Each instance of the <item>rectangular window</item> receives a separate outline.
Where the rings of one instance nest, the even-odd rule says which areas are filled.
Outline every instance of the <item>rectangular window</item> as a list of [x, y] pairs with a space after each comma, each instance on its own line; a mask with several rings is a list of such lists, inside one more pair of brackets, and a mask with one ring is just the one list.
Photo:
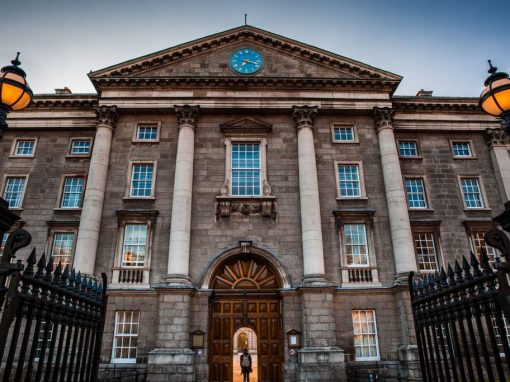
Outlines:
[[478, 178], [461, 178], [461, 188], [463, 196], [464, 203], [466, 208], [483, 208], [484, 206], [480, 185]]
[[345, 249], [348, 266], [368, 266], [369, 264], [368, 250], [367, 241], [366, 228], [364, 224], [345, 224], [343, 227], [343, 234], [345, 245]]
[[121, 266], [127, 268], [143, 268], [146, 255], [147, 246], [148, 228], [146, 224], [126, 224], [124, 232], [124, 237], [122, 253]]
[[337, 126], [333, 127], [333, 136], [334, 142], [354, 142], [355, 140], [354, 127], [352, 126]]
[[0, 244], [0, 251], [4, 251], [2, 250], [4, 249], [7, 242], [8, 237], [9, 233], [7, 232], [5, 232], [2, 236]]
[[231, 192], [233, 196], [259, 196], [261, 193], [261, 170], [260, 147], [260, 143], [232, 143], [232, 171], [231, 175], [232, 183]]
[[[497, 345], [500, 355], [501, 356], [505, 356], [504, 348], [503, 343], [503, 339], [499, 330], [498, 329], [497, 321], [495, 316], [491, 314], [491, 318]], [[510, 326], [506, 318], [502, 313], [502, 323], [504, 327], [504, 335], [506, 336], [506, 340], [509, 345], [510, 345]]]
[[65, 177], [63, 186], [61, 202], [60, 208], [77, 208], [81, 207], [81, 200], [84, 184], [84, 177]]
[[[34, 359], [35, 361], [39, 361], [41, 357], [42, 353], [43, 343], [46, 342], [45, 347], [45, 352], [46, 354], [49, 350], [50, 345], [53, 333], [53, 326], [54, 326], [52, 322], [47, 323], [46, 321], [41, 321], [41, 323], [39, 333], [37, 339], [36, 351]], [[46, 325], [48, 325], [48, 332], [46, 337], [46, 341], [44, 341], [44, 333], [46, 329]]]
[[377, 334], [376, 319], [374, 310], [353, 310], [352, 315], [354, 339], [355, 355], [355, 360], [379, 360], [379, 355], [378, 341]]
[[72, 155], [83, 156], [87, 156], [90, 154], [91, 148], [91, 140], [89, 139], [72, 139], [71, 141], [71, 145], [69, 154]]
[[340, 197], [361, 197], [361, 189], [359, 169], [359, 165], [343, 165], [339, 164], [338, 167], [338, 173], [339, 191]]
[[154, 164], [132, 164], [131, 182], [130, 195], [132, 197], [148, 197], [152, 196], [153, 186], [153, 176]]
[[431, 232], [422, 232], [418, 233], [414, 233], [414, 236], [416, 252], [419, 268], [420, 271], [427, 272], [433, 272], [438, 270], [437, 252], [434, 234]]
[[479, 232], [473, 232], [471, 236], [472, 236], [473, 244], [474, 249], [477, 256], [480, 260], [481, 248], [485, 248], [491, 267], [495, 261], [495, 257], [499, 256], [497, 250], [493, 247], [489, 246], [485, 243], [484, 236], [484, 232], [477, 231]]
[[137, 341], [138, 337], [140, 312], [136, 311], [117, 311], [115, 317], [115, 323], [112, 356], [112, 362], [125, 363], [136, 363], [137, 349]]
[[23, 157], [31, 157], [34, 155], [36, 143], [35, 139], [23, 140], [20, 139], [15, 141], [14, 156]]
[[399, 141], [399, 155], [402, 157], [418, 157], [418, 151], [417, 142], [415, 141]]
[[407, 197], [408, 207], [411, 209], [423, 209], [428, 207], [427, 202], [424, 181], [422, 178], [405, 178], [405, 184]]
[[137, 125], [136, 140], [139, 141], [157, 141], [158, 139], [158, 126], [146, 125], [139, 125], [138, 127]]
[[452, 146], [453, 156], [456, 157], [473, 157], [470, 142], [452, 142]]
[[53, 260], [54, 268], [60, 263], [63, 268], [67, 265], [71, 266], [73, 254], [75, 233], [73, 232], [54, 232], [51, 253]]
[[21, 208], [22, 203], [24, 194], [26, 181], [26, 177], [21, 176], [19, 177], [6, 177], [6, 183], [4, 193], [4, 198], [9, 204], [9, 208]]

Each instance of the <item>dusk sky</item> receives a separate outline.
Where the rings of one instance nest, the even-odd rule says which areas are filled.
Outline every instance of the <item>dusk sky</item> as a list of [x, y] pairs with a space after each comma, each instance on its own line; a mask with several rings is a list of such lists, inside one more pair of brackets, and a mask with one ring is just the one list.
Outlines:
[[248, 24], [396, 73], [404, 77], [397, 94], [413, 95], [421, 88], [434, 91], [434, 95], [447, 96], [478, 96], [483, 87], [489, 57], [503, 71], [510, 72], [510, 1], [396, 0], [325, 1], [321, 0], [295, 1], [260, 0], [244, 1], [211, 0], [207, 1], [107, 0], [78, 1], [74, 0], [20, 0], [3, 2], [1, 8], [0, 34], [3, 39], [0, 49], [0, 66], [8, 65], [19, 49], [23, 68], [28, 72], [28, 81], [35, 93], [53, 92], [55, 88], [67, 86], [75, 93], [95, 91], [86, 75], [91, 70], [96, 70], [198, 38], [238, 26], [244, 23], [244, 13], [248, 13]]

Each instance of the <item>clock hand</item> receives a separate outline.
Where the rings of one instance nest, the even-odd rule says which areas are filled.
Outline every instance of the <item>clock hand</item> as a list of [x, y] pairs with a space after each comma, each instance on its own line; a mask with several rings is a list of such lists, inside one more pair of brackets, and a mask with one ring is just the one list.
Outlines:
[[256, 62], [252, 61], [248, 59], [246, 59], [246, 62], [250, 63], [258, 67], [260, 65]]

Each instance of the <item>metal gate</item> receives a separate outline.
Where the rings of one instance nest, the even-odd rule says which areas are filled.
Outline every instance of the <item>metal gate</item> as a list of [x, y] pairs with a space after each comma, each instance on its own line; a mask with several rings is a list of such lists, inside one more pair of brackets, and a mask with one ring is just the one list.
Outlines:
[[411, 273], [409, 277], [409, 284], [423, 381], [473, 381], [494, 380], [505, 381], [510, 378], [510, 306], [508, 300], [510, 296], [510, 287], [509, 283], [510, 265], [507, 261], [510, 254], [510, 242], [505, 233], [494, 228], [485, 234], [485, 243], [499, 250], [505, 262], [497, 256], [493, 262], [489, 260], [486, 251], [482, 249], [479, 261], [472, 252], [469, 261], [464, 257], [461, 262], [455, 261], [454, 265], [433, 275], [423, 275], [417, 278]]
[[[106, 293], [106, 275], [102, 274], [101, 284], [70, 269], [54, 263], [54, 259], [43, 254], [38, 259], [34, 248], [27, 261], [26, 266], [19, 260], [12, 262], [18, 249], [28, 246], [31, 240], [30, 234], [21, 228], [10, 234], [4, 249], [0, 263], [0, 354], [1, 366], [0, 373], [4, 381], [96, 381], [107, 300]], [[6, 228], [5, 222], [7, 217], [4, 209], [0, 205], [0, 237]]]

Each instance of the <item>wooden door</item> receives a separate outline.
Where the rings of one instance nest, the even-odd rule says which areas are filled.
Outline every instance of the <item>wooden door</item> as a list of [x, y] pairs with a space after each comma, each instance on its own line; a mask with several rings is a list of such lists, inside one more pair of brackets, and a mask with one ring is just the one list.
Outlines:
[[209, 366], [210, 382], [225, 382], [232, 381], [233, 371], [233, 338], [235, 331], [242, 327], [247, 327], [253, 329], [257, 336], [258, 376], [258, 382], [277, 382], [282, 381], [283, 341], [280, 312], [280, 301], [278, 296], [270, 297], [259, 297], [255, 296], [251, 297], [247, 296], [243, 298], [229, 297], [212, 297], [210, 305], [210, 314], [211, 320], [209, 350]]

